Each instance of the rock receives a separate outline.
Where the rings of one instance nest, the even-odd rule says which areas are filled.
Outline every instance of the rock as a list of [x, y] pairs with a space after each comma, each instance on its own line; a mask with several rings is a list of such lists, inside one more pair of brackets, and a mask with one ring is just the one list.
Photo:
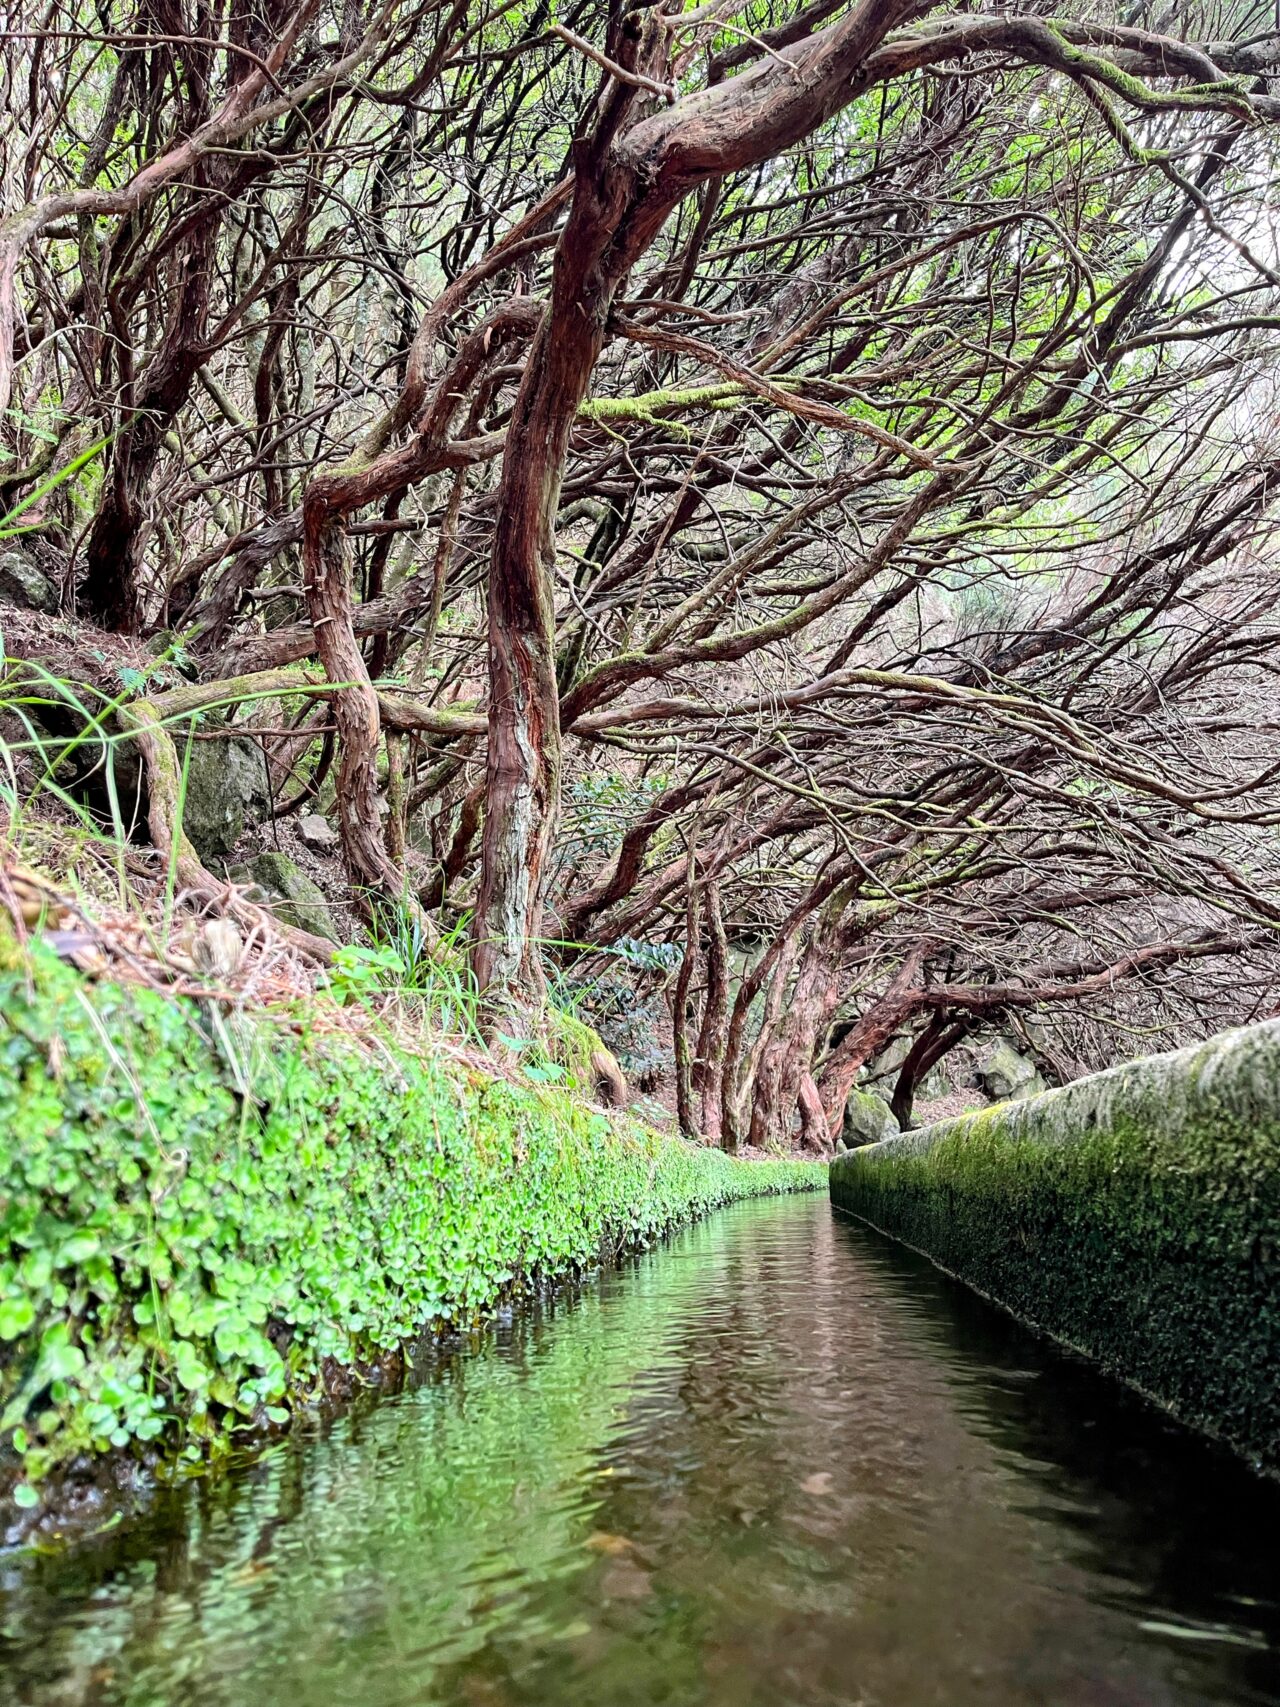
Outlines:
[[900, 1128], [886, 1102], [872, 1092], [855, 1089], [850, 1092], [846, 1105], [842, 1129], [842, 1138], [847, 1148], [852, 1149], [875, 1143], [898, 1134]]
[[329, 904], [320, 888], [286, 855], [276, 852], [266, 852], [233, 869], [231, 875], [236, 882], [254, 887], [261, 892], [262, 903], [283, 923], [335, 941], [339, 940], [331, 921]]
[[[262, 753], [257, 743], [245, 737], [224, 740], [191, 742], [182, 825], [204, 864], [232, 852], [248, 824], [259, 822], [268, 805]], [[185, 749], [181, 732], [177, 738], [180, 759]]]
[[[248, 826], [261, 822], [269, 808], [262, 751], [257, 742], [242, 736], [188, 742], [185, 726], [177, 725], [171, 729], [179, 765], [187, 764], [181, 824], [202, 862], [218, 873]], [[99, 744], [86, 739], [73, 752], [56, 779], [75, 797], [103, 816], [114, 811]], [[125, 819], [147, 820], [146, 780], [136, 747], [129, 741], [117, 741], [111, 746], [109, 765], [114, 793]], [[61, 714], [57, 705], [31, 707], [31, 713], [46, 732], [62, 742], [83, 729], [80, 719]]]
[[321, 853], [330, 853], [339, 846], [340, 837], [323, 815], [316, 813], [307, 813], [300, 818], [298, 828], [300, 836], [305, 846], [310, 850]]
[[938, 1066], [930, 1070], [924, 1077], [917, 1088], [916, 1095], [918, 1099], [927, 1101], [949, 1096], [955, 1088], [942, 1067]]
[[230, 919], [215, 918], [206, 921], [194, 941], [192, 953], [194, 964], [201, 970], [215, 977], [226, 978], [234, 974], [239, 967], [243, 957], [243, 943], [238, 929]]
[[891, 1095], [901, 1068], [912, 1047], [913, 1039], [910, 1034], [902, 1033], [891, 1038], [879, 1053], [866, 1062], [862, 1070], [862, 1080], [863, 1088], [874, 1092], [887, 1100]]
[[972, 1044], [965, 1044], [952, 1051], [947, 1058], [946, 1067], [952, 1086], [956, 1089], [981, 1089], [982, 1084], [979, 1064], [982, 1048]]
[[56, 590], [52, 583], [26, 552], [18, 549], [0, 550], [0, 601], [49, 614], [56, 612], [58, 601]]
[[1003, 1037], [996, 1040], [979, 1065], [979, 1075], [983, 1088], [995, 1101], [1020, 1100], [1040, 1093], [1048, 1088], [1033, 1060], [1019, 1052], [1008, 1038]]

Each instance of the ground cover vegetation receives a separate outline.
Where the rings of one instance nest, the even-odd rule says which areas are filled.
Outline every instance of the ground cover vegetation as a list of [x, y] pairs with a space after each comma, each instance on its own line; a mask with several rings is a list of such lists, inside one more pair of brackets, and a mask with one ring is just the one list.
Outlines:
[[100, 1522], [142, 1466], [200, 1467], [283, 1428], [299, 1405], [403, 1374], [405, 1351], [447, 1329], [468, 1330], [499, 1303], [649, 1244], [678, 1223], [745, 1196], [826, 1187], [825, 1170], [802, 1160], [743, 1161], [592, 1107], [565, 1085], [496, 1076], [456, 1047], [407, 1048], [387, 1027], [343, 1028], [321, 1004], [263, 1007], [217, 1024], [218, 1010], [167, 990], [85, 978], [45, 946], [23, 950], [7, 937], [0, 980], [4, 1020], [0, 1054], [0, 1340], [0, 1496], [12, 1517], [11, 1540], [38, 1523]]
[[635, 1077], [664, 1081], [682, 1130], [717, 1146], [833, 1145], [858, 1074], [891, 1038], [905, 1041], [893, 1100], [905, 1119], [920, 1081], [977, 1032], [1026, 1021], [1058, 1077], [1275, 1006], [1280, 733], [1274, 711], [1279, 257], [1274, 218], [1280, 41], [1271, 7], [1249, 3], [939, 4], [900, 0], [671, 4], [106, 0], [92, 9], [52, 3], [6, 15], [0, 287], [6, 798], [15, 826], [49, 805], [109, 838], [160, 932], [202, 910], [319, 968], [336, 952], [308, 915], [271, 914], [189, 819], [186, 794], [201, 754], [256, 753], [275, 835], [319, 806], [336, 821], [344, 889], [385, 969], [448, 966], [489, 1042], [508, 1054], [542, 1048], [550, 1011], [574, 1005], [612, 1031]]

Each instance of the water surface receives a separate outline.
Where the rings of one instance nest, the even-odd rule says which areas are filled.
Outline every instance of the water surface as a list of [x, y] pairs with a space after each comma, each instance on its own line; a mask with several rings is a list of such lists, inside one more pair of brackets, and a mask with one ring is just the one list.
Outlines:
[[428, 1365], [413, 1388], [300, 1432], [251, 1469], [158, 1495], [144, 1516], [61, 1557], [0, 1559], [0, 1703], [39, 1707], [579, 1707], [1189, 1707], [1280, 1701], [1280, 1491], [1070, 1358], [1046, 1346], [916, 1258], [807, 1197], [739, 1206], [645, 1257]]

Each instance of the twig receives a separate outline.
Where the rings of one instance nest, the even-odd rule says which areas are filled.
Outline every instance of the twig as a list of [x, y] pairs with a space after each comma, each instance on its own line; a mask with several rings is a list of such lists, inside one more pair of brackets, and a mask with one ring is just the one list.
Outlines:
[[598, 49], [586, 40], [557, 22], [549, 26], [549, 33], [555, 35], [597, 63], [619, 81], [661, 96], [670, 104], [675, 104], [676, 91], [673, 85], [661, 83], [642, 74], [630, 71]]

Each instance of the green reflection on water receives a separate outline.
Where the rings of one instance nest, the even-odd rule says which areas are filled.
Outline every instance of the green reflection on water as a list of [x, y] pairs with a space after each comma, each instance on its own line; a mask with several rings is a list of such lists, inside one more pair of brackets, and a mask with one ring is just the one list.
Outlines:
[[832, 1218], [825, 1203], [793, 1200], [747, 1204], [426, 1368], [412, 1391], [359, 1405], [329, 1428], [293, 1438], [252, 1469], [162, 1495], [149, 1516], [58, 1559], [12, 1558], [0, 1571], [2, 1707], [684, 1707], [1212, 1707], [1280, 1702], [1276, 1552], [1280, 1497], [904, 1254]]
[[[435, 1679], [482, 1649], [496, 1633], [515, 1628], [526, 1645], [580, 1640], [590, 1632], [566, 1583], [609, 1560], [610, 1540], [595, 1536], [592, 1523], [612, 1474], [596, 1457], [624, 1420], [635, 1373], [661, 1366], [666, 1328], [690, 1297], [663, 1284], [661, 1264], [641, 1260], [626, 1275], [625, 1295], [592, 1289], [539, 1315], [478, 1355], [455, 1354], [413, 1390], [341, 1420], [327, 1439], [290, 1442], [232, 1485], [193, 1489], [166, 1507], [176, 1527], [153, 1554], [127, 1567], [70, 1620], [45, 1633], [38, 1671], [61, 1674], [60, 1697], [77, 1683], [131, 1707], [182, 1701], [328, 1703], [350, 1687], [364, 1704], [435, 1700]], [[91, 1546], [66, 1588], [87, 1587], [94, 1551]], [[22, 1640], [20, 1600], [11, 1607], [4, 1634]], [[65, 1567], [51, 1561], [33, 1566], [32, 1575], [57, 1576]], [[26, 1699], [8, 1692], [19, 1676], [10, 1671], [0, 1689], [3, 1700]], [[40, 1687], [24, 1665], [21, 1689]], [[714, 1288], [716, 1264], [702, 1271]]]

